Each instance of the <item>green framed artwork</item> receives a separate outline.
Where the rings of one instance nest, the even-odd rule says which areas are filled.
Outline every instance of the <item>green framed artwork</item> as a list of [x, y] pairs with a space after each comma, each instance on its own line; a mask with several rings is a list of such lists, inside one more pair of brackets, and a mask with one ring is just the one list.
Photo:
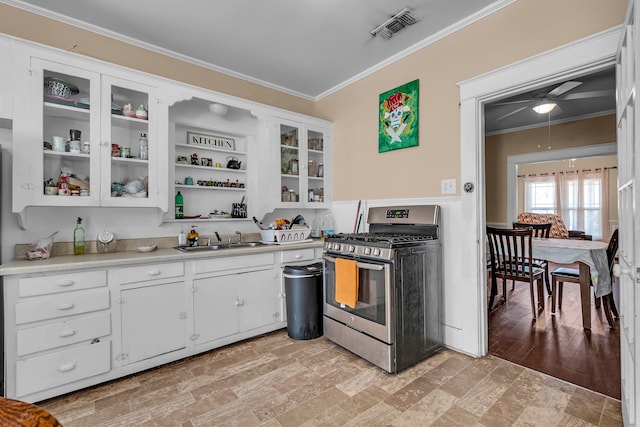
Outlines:
[[418, 108], [419, 80], [415, 80], [383, 93], [379, 97], [379, 133], [378, 150], [380, 153], [403, 148], [418, 146]]

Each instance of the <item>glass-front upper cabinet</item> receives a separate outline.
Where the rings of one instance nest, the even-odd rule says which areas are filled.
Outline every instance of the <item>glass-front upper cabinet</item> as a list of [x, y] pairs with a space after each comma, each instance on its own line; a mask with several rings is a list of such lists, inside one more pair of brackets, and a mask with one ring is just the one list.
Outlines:
[[99, 156], [92, 156], [92, 152], [98, 149], [100, 138], [99, 106], [91, 101], [100, 98], [100, 77], [98, 73], [54, 62], [31, 58], [29, 73], [25, 73], [26, 84], [25, 99], [17, 99], [14, 126], [14, 175], [13, 208], [14, 212], [22, 211], [27, 205], [44, 206], [90, 206], [99, 204], [99, 187], [100, 175]]
[[101, 156], [106, 160], [102, 160], [102, 204], [108, 206], [155, 206], [158, 192], [158, 145], [157, 122], [159, 112], [155, 100], [153, 87], [103, 75], [102, 84], [102, 109], [108, 113], [102, 115], [102, 137]]
[[166, 208], [166, 184], [162, 196], [158, 178], [159, 161], [166, 159], [166, 135], [162, 138], [158, 131], [158, 120], [167, 120], [167, 114], [156, 94], [156, 87], [104, 74], [93, 64], [52, 55], [52, 59], [23, 55], [18, 62], [15, 75], [16, 93], [25, 94], [14, 102], [13, 212], [20, 213], [28, 206], [145, 206]]
[[328, 129], [292, 122], [280, 121], [278, 125], [280, 148], [280, 200], [283, 207], [325, 207], [329, 201], [328, 187], [325, 175], [327, 170]]

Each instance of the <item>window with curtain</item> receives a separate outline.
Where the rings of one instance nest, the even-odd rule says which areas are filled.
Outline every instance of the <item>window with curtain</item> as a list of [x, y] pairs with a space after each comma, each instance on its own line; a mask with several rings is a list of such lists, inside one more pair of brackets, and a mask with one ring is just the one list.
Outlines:
[[581, 171], [562, 173], [546, 176], [525, 177], [524, 186], [524, 203], [525, 211], [537, 213], [554, 213], [561, 216], [568, 230], [581, 230], [592, 236], [595, 241], [605, 238], [605, 226], [608, 222], [608, 170], [598, 170], [594, 171]]
[[556, 186], [555, 178], [553, 175], [548, 176], [525, 177], [524, 194], [525, 202], [524, 200], [525, 211], [528, 212], [544, 214], [551, 214], [556, 213]]

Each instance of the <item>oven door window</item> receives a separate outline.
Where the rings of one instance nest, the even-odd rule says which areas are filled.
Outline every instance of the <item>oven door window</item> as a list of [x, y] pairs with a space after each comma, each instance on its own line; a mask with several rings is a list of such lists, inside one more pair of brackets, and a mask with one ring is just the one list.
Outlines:
[[387, 280], [389, 264], [379, 263], [373, 263], [369, 261], [359, 261], [358, 266], [359, 288], [357, 302], [355, 308], [350, 307], [336, 302], [335, 297], [336, 284], [335, 263], [329, 259], [325, 258], [325, 303], [338, 309], [383, 326], [387, 325], [387, 307], [386, 300], [391, 297], [387, 294]]

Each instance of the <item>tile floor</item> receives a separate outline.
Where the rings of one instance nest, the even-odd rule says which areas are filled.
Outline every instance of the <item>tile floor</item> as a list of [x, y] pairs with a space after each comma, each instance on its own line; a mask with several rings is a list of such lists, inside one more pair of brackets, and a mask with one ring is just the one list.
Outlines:
[[53, 414], [66, 427], [85, 426], [278, 426], [498, 426], [516, 425], [525, 426], [622, 426], [620, 401], [566, 383], [545, 375], [494, 357], [474, 358], [446, 349], [413, 367], [396, 375], [390, 375], [323, 338], [306, 341], [291, 340], [284, 329], [267, 335], [211, 351], [207, 353], [95, 387], [38, 403]]

